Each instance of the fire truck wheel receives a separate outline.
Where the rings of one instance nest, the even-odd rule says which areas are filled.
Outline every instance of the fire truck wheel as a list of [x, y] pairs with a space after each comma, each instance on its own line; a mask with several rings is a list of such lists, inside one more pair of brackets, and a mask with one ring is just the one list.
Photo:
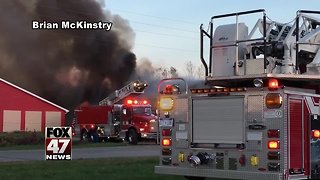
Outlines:
[[136, 145], [138, 141], [138, 135], [134, 129], [130, 129], [128, 135], [128, 140], [130, 144]]
[[189, 176], [185, 176], [186, 179], [191, 180], [203, 180], [206, 178], [204, 177], [199, 177]]

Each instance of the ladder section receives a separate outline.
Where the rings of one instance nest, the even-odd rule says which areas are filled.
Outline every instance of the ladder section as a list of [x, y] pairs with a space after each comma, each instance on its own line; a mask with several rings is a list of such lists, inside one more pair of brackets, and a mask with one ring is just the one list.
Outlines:
[[144, 93], [144, 89], [148, 86], [147, 85], [146, 83], [142, 83], [138, 81], [133, 81], [135, 82], [132, 82], [118, 90], [116, 90], [113, 92], [107, 97], [99, 102], [99, 105], [112, 105], [120, 101], [130, 95], [138, 95]]

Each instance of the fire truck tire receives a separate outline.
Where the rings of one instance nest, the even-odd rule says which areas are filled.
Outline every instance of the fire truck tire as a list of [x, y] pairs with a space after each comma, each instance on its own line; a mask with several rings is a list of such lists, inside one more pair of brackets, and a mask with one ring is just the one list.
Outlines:
[[133, 145], [136, 145], [138, 141], [138, 135], [134, 129], [130, 129], [128, 135], [128, 142]]
[[186, 179], [191, 180], [203, 180], [206, 178], [204, 177], [199, 177], [189, 176], [185, 176]]

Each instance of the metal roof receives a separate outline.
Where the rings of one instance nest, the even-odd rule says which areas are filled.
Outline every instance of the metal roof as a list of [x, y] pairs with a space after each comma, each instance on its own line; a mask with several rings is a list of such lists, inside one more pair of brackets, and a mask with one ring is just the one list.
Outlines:
[[35, 94], [31, 93], [31, 92], [24, 89], [20, 87], [5, 80], [1, 78], [0, 77], [0, 81], [4, 82], [4, 83], [9, 85], [23, 92], [43, 101], [51, 105], [64, 111], [66, 112], [64, 113], [68, 113], [70, 111], [62, 107], [47, 100]]

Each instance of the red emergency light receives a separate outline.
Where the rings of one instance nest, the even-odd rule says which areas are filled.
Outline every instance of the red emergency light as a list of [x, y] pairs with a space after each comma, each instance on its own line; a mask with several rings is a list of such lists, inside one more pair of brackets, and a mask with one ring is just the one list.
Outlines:
[[173, 88], [171, 84], [167, 84], [164, 88], [164, 89], [163, 93], [166, 94], [172, 94], [173, 92]]
[[138, 104], [138, 100], [134, 100], [134, 104]]
[[172, 131], [170, 130], [172, 129], [162, 129], [162, 136], [171, 136]]
[[127, 104], [131, 105], [132, 103], [133, 105], [133, 101], [131, 100], [127, 100]]
[[280, 136], [280, 130], [276, 129], [271, 129], [273, 130], [269, 130], [267, 131], [268, 137], [269, 138], [279, 138]]
[[279, 87], [279, 83], [277, 79], [269, 79], [268, 84], [269, 91], [270, 90], [277, 90]]

